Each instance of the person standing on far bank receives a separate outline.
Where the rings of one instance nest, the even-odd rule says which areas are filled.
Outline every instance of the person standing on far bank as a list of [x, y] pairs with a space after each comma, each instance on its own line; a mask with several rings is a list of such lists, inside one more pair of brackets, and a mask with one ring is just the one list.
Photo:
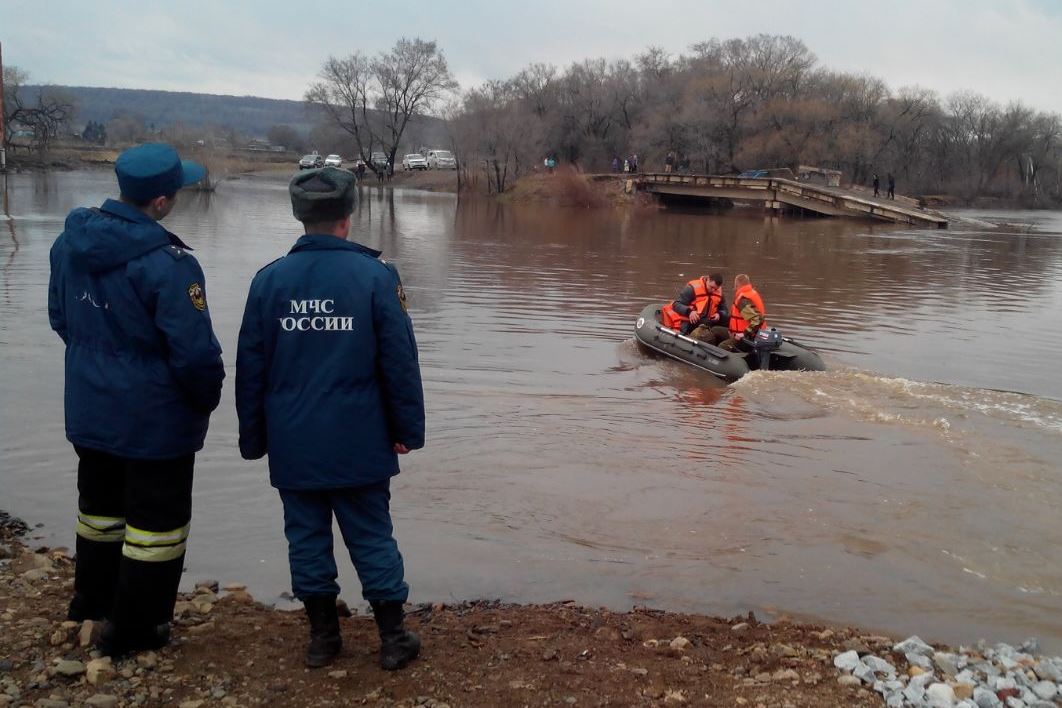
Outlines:
[[75, 621], [108, 619], [96, 646], [110, 657], [166, 645], [183, 565], [190, 521], [194, 458], [203, 445], [210, 414], [218, 406], [224, 372], [220, 346], [213, 332], [207, 304], [204, 274], [188, 246], [158, 223], [173, 210], [178, 190], [202, 179], [206, 172], [199, 164], [180, 160], [175, 149], [165, 144], [145, 144], [122, 152], [115, 164], [120, 200], [107, 199], [100, 208], [72, 210], [50, 252], [49, 323], [65, 343], [65, 431], [78, 456], [78, 505], [74, 591], [67, 618]]
[[339, 590], [333, 547], [332, 519], [334, 515], [360, 580], [363, 596], [371, 605], [381, 638], [380, 663], [385, 670], [401, 669], [419, 654], [420, 639], [402, 626], [408, 590], [390, 516], [390, 478], [399, 473], [398, 457], [424, 445], [424, 401], [415, 339], [397, 269], [379, 259], [380, 252], [347, 240], [355, 197], [351, 173], [326, 167], [297, 175], [288, 185], [294, 214], [306, 230], [287, 255], [262, 268], [251, 283], [238, 342], [236, 386], [240, 454], [248, 460], [268, 455], [270, 476], [281, 497], [294, 595], [304, 603], [311, 630], [304, 662], [311, 667], [327, 666], [337, 657], [342, 645], [336, 602]]
[[890, 199], [895, 200], [895, 176], [891, 173], [887, 173], [887, 197]]
[[872, 181], [873, 189], [873, 196], [878, 198], [880, 191], [880, 183], [879, 178], [877, 173], [874, 172]]

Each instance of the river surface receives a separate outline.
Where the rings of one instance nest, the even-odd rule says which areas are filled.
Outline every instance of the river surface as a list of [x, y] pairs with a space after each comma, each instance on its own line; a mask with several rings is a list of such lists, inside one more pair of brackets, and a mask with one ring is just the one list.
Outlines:
[[[485, 597], [527, 602], [562, 600], [621, 608], [639, 604], [684, 611], [820, 618], [949, 642], [1040, 637], [1045, 650], [1062, 651], [1062, 214], [1056, 212], [962, 213], [971, 220], [942, 232], [846, 220], [765, 218], [758, 212], [600, 211], [458, 202], [452, 195], [366, 188], [355, 214], [353, 238], [382, 251], [401, 268], [419, 341], [428, 410], [428, 446], [406, 458], [394, 486], [393, 512], [414, 601], [446, 601]], [[223, 398], [198, 463], [187, 578], [246, 582], [260, 599], [277, 600], [289, 588], [280, 505], [263, 462], [244, 462], [237, 453], [233, 387], [236, 336], [249, 282], [258, 268], [284, 254], [299, 234], [282, 180], [246, 179], [224, 183], [214, 197], [187, 195], [165, 224], [193, 246], [206, 272], [208, 299], [228, 371]], [[98, 204], [112, 192], [112, 176], [103, 172], [10, 177], [0, 225], [0, 506], [38, 524], [41, 542], [72, 547], [76, 498], [75, 459], [62, 428], [63, 347], [46, 322], [47, 252], [71, 207]], [[708, 270], [750, 273], [768, 305], [772, 324], [822, 350], [829, 373], [755, 373], [730, 388], [678, 363], [647, 356], [632, 341], [633, 320], [645, 304], [672, 298], [686, 280]], [[360, 597], [350, 562], [340, 562], [346, 598]]]

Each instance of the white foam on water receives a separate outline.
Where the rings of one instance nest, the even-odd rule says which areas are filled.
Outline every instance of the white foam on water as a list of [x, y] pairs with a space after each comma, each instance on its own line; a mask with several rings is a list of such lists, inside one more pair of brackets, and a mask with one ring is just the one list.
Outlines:
[[810, 402], [832, 409], [839, 409], [865, 421], [928, 426], [945, 433], [964, 428], [962, 422], [978, 415], [1006, 425], [1032, 429], [1054, 435], [1062, 435], [1062, 402], [1026, 394], [881, 376], [856, 370], [835, 370], [824, 372], [754, 372], [732, 385], [733, 389], [749, 395], [774, 395], [783, 391], [803, 397]]

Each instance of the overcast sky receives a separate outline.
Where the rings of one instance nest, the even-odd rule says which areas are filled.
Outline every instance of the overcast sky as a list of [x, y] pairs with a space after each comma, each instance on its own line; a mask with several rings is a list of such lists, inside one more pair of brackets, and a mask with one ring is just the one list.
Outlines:
[[508, 76], [533, 61], [563, 65], [589, 57], [627, 58], [654, 44], [678, 55], [695, 42], [712, 37], [729, 38], [758, 33], [791, 34], [804, 40], [826, 67], [881, 76], [894, 88], [915, 83], [946, 94], [959, 89], [973, 89], [1000, 101], [1019, 99], [1034, 107], [1062, 113], [1062, 0], [754, 0], [635, 0], [464, 0], [449, 2], [425, 0], [315, 0], [283, 3], [264, 0], [0, 0], [0, 37], [5, 62], [29, 71], [33, 81], [70, 85], [146, 88], [299, 99], [327, 55], [386, 50], [400, 35], [438, 40], [462, 86]]

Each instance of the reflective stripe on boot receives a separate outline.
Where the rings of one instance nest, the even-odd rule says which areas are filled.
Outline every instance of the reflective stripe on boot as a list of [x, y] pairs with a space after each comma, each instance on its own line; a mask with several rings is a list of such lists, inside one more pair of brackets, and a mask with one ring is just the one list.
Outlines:
[[76, 534], [80, 537], [90, 541], [101, 542], [120, 542], [124, 539], [126, 527], [126, 519], [121, 517], [110, 517], [90, 515], [79, 511], [76, 528]]
[[126, 526], [124, 534], [124, 543], [122, 551], [124, 556], [133, 560], [147, 562], [163, 562], [176, 559], [183, 555], [186, 549], [186, 543], [191, 525], [187, 524], [180, 528], [164, 531], [147, 531], [130, 526]]

